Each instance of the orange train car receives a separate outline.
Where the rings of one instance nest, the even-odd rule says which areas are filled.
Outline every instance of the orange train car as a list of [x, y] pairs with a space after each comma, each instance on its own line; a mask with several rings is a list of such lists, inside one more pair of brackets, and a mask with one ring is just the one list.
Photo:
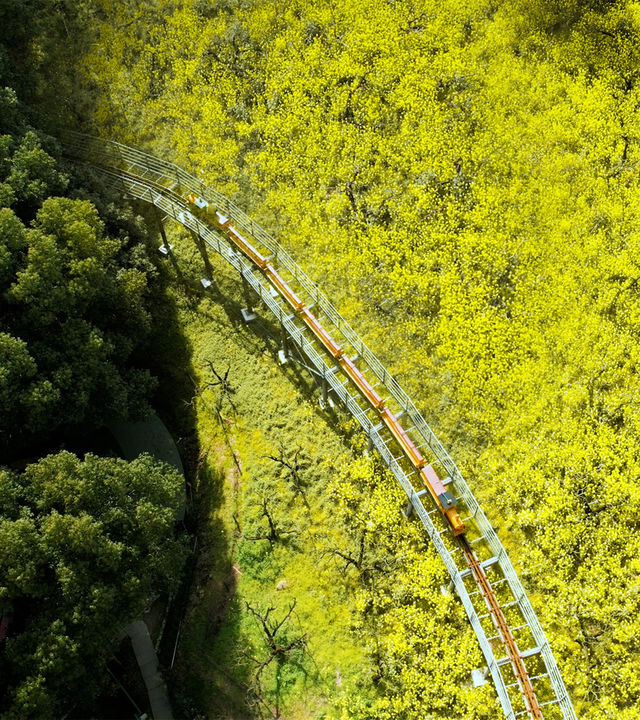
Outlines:
[[420, 474], [425, 485], [435, 497], [436, 504], [441, 513], [445, 516], [451, 527], [454, 536], [462, 535], [466, 532], [466, 528], [457, 510], [457, 502], [455, 497], [448, 491], [431, 465], [428, 465], [420, 470]]
[[347, 375], [359, 389], [361, 393], [373, 408], [381, 413], [384, 406], [384, 401], [381, 397], [358, 369], [353, 361], [344, 355], [339, 359], [339, 363]]
[[329, 333], [325, 329], [314, 315], [310, 311], [307, 307], [301, 311], [300, 316], [305, 323], [320, 342], [331, 355], [335, 359], [341, 362], [344, 357], [344, 352], [340, 345], [338, 345]]

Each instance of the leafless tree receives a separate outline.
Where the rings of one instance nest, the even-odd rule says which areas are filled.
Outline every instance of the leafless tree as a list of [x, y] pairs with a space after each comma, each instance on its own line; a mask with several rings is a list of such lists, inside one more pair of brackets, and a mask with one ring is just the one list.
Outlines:
[[272, 509], [269, 508], [269, 504], [266, 498], [263, 498], [262, 503], [262, 507], [263, 511], [261, 517], [266, 518], [268, 526], [268, 532], [262, 534], [250, 536], [244, 536], [246, 540], [268, 540], [272, 546], [277, 540], [279, 540], [285, 535], [293, 535], [297, 534], [297, 531], [293, 529], [284, 529], [277, 523]]
[[231, 384], [229, 380], [230, 367], [229, 365], [223, 375], [217, 372], [211, 360], [205, 360], [208, 366], [215, 379], [215, 380], [205, 383], [205, 387], [219, 387], [221, 392], [221, 397], [227, 400], [235, 412], [237, 409], [233, 401], [232, 397], [235, 392], [235, 388]]
[[306, 507], [310, 508], [306, 498], [305, 491], [307, 484], [302, 475], [303, 467], [300, 458], [302, 450], [299, 446], [295, 451], [292, 458], [288, 453], [283, 443], [280, 443], [278, 455], [267, 455], [265, 457], [271, 460], [287, 471], [287, 478], [293, 486], [295, 493], [301, 496]]
[[356, 551], [346, 552], [340, 549], [334, 547], [323, 551], [323, 555], [329, 554], [340, 558], [345, 561], [345, 569], [352, 565], [361, 575], [365, 579], [375, 571], [385, 573], [389, 571], [389, 564], [388, 560], [373, 559], [370, 552], [370, 543], [367, 542], [367, 530], [363, 528]]
[[280, 621], [271, 616], [276, 611], [272, 605], [264, 611], [255, 608], [245, 601], [247, 610], [258, 620], [262, 627], [264, 633], [263, 637], [268, 653], [267, 657], [263, 659], [256, 658], [246, 653], [242, 653], [256, 664], [256, 681], [258, 682], [263, 671], [275, 660], [279, 661], [288, 659], [291, 653], [297, 649], [306, 649], [306, 634], [300, 635], [291, 640], [281, 631], [288, 622], [296, 606], [295, 598], [289, 605], [288, 610]]

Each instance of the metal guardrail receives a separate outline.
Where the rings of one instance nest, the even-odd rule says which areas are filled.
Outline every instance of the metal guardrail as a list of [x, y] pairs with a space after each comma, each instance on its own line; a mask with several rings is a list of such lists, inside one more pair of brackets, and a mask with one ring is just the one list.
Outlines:
[[213, 250], [238, 271], [282, 326], [293, 343], [357, 421], [407, 495], [410, 503], [426, 530], [450, 575], [452, 584], [461, 600], [484, 655], [506, 718], [511, 720], [528, 713], [515, 710], [501, 669], [505, 658], [496, 658], [478, 613], [463, 580], [468, 571], [462, 561], [459, 567], [454, 558], [455, 550], [449, 549], [424, 506], [409, 477], [389, 449], [376, 418], [362, 408], [339, 379], [329, 358], [315, 349], [313, 341], [295, 321], [291, 313], [271, 292], [271, 286], [264, 276], [252, 272], [253, 266], [233, 249], [220, 235], [191, 212], [185, 197], [190, 191], [203, 198], [231, 219], [236, 227], [266, 248], [275, 266], [288, 272], [309, 299], [351, 346], [371, 373], [382, 383], [409, 418], [421, 440], [447, 471], [455, 491], [466, 507], [489, 554], [488, 560], [500, 570], [514, 600], [508, 604], [517, 606], [535, 645], [521, 652], [541, 655], [553, 697], [542, 704], [560, 709], [562, 720], [576, 720], [576, 716], [548, 642], [531, 604], [505, 550], [459, 470], [407, 394], [316, 285], [299, 267], [277, 241], [229, 200], [174, 164], [120, 144], [69, 132], [63, 140], [67, 155], [92, 165], [110, 182], [132, 197], [151, 203], [195, 233]]

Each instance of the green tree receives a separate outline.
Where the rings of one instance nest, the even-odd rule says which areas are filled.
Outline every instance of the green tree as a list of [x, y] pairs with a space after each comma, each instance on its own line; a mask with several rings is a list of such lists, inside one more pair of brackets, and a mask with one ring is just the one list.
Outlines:
[[29, 130], [21, 137], [3, 136], [0, 140], [0, 166], [3, 171], [0, 187], [0, 198], [4, 207], [14, 207], [19, 216], [30, 220], [47, 196], [61, 194], [68, 186], [68, 178], [59, 170], [56, 160], [42, 146], [42, 140], [33, 130]]
[[138, 615], [159, 592], [175, 586], [185, 555], [185, 545], [173, 535], [174, 521], [183, 496], [183, 479], [175, 470], [144, 455], [133, 462], [87, 455], [83, 462], [69, 452], [47, 456], [18, 475], [4, 468], [0, 473], [0, 608], [9, 621], [8, 634], [0, 649], [0, 709], [6, 718], [60, 717], [77, 702], [88, 699], [101, 687], [105, 664], [121, 626]]
[[[37, 432], [52, 431], [60, 426], [84, 422], [98, 423], [110, 415], [122, 416], [146, 411], [146, 400], [155, 385], [148, 371], [138, 367], [132, 356], [142, 346], [151, 326], [148, 280], [155, 272], [142, 247], [134, 247], [137, 238], [125, 233], [121, 222], [119, 238], [105, 237], [104, 224], [90, 201], [64, 198], [46, 198], [31, 227], [25, 227], [10, 209], [0, 210], [0, 278], [2, 282], [1, 326], [5, 336], [13, 339], [13, 353], [21, 346], [31, 359], [11, 392], [3, 393], [2, 404], [6, 442]], [[8, 338], [3, 345], [4, 352], [9, 353]]]

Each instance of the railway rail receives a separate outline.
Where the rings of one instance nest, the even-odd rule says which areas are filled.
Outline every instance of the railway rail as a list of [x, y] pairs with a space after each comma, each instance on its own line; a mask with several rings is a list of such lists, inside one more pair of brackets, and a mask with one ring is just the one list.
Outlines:
[[[88, 164], [126, 197], [151, 203], [164, 215], [163, 221], [171, 217], [193, 233], [209, 269], [207, 250], [214, 251], [238, 272], [246, 289], [274, 316], [281, 329], [284, 353], [304, 366], [318, 382], [323, 403], [334, 396], [356, 420], [409, 498], [405, 514], [416, 513], [451, 577], [450, 587], [459, 596], [486, 660], [486, 672], [490, 674], [507, 720], [526, 717], [536, 720], [576, 720], [575, 712], [548, 642], [525, 591], [503, 547], [458, 468], [403, 389], [319, 289], [298, 266], [278, 242], [226, 198], [174, 164], [114, 142], [69, 132], [62, 140], [66, 155], [75, 162]], [[171, 252], [164, 239], [163, 251]]]

